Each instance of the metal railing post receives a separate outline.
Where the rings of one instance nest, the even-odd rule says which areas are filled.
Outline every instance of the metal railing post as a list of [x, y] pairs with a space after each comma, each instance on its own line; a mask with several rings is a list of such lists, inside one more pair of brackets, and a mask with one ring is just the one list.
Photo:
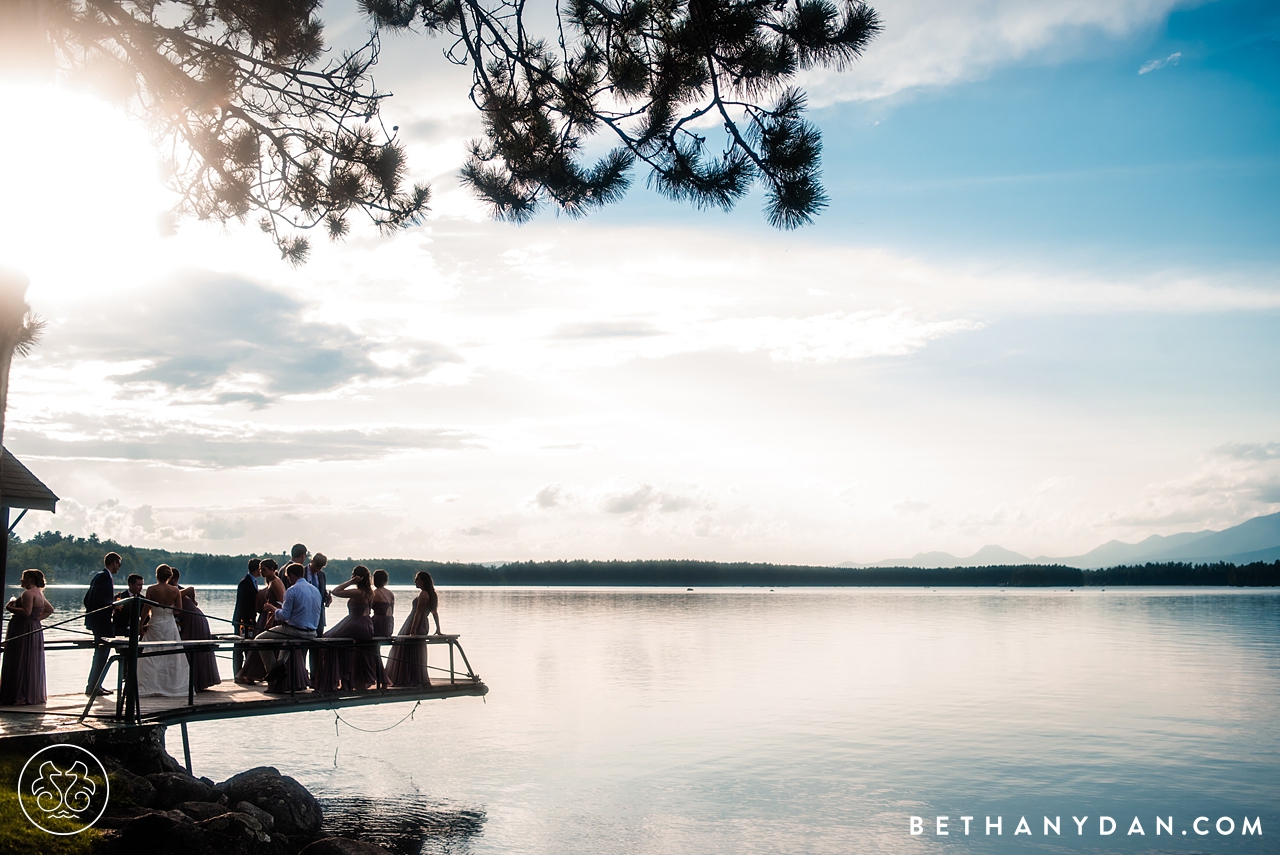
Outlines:
[[474, 680], [477, 679], [473, 669], [469, 662], [464, 650], [459, 642], [455, 639], [454, 643], [457, 645], [457, 649], [459, 654], [462, 658], [467, 670], [467, 676]]
[[129, 633], [129, 642], [124, 662], [126, 671], [124, 688], [127, 695], [124, 707], [124, 714], [127, 719], [141, 721], [140, 699], [138, 693], [137, 673], [142, 597], [133, 597], [130, 606]]
[[180, 724], [183, 746], [185, 765], [186, 771], [189, 776], [193, 775], [190, 746], [187, 722], [184, 719]]

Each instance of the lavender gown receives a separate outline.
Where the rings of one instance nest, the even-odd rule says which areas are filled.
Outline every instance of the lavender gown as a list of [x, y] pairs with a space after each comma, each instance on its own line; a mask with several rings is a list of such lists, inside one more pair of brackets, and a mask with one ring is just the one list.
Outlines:
[[393, 613], [394, 601], [373, 601], [372, 606], [373, 633], [375, 637], [392, 637], [395, 631]]
[[[409, 641], [391, 646], [387, 662], [387, 676], [392, 685], [400, 687], [425, 686], [430, 685], [427, 663], [427, 644], [420, 642]], [[413, 637], [409, 631], [413, 627], [419, 600], [415, 597], [409, 616], [401, 628], [399, 637]]]
[[0, 705], [16, 705], [43, 704], [47, 699], [43, 629], [39, 615], [25, 616], [15, 613], [9, 621], [2, 664], [0, 664]]
[[[208, 619], [197, 606], [194, 596], [184, 598], [182, 618], [179, 622], [179, 629], [184, 641], [204, 641], [211, 640], [212, 636]], [[203, 691], [214, 685], [221, 683], [215, 651], [210, 649], [191, 653], [191, 666], [195, 691]]]
[[[363, 649], [336, 645], [331, 649], [317, 649], [316, 654], [319, 661], [313, 679], [315, 689], [320, 692], [359, 691], [387, 683], [386, 673], [376, 647], [371, 645]], [[323, 634], [322, 638], [349, 638], [368, 642], [374, 637], [373, 619], [370, 615], [370, 602], [362, 596], [348, 598], [348, 616]]]

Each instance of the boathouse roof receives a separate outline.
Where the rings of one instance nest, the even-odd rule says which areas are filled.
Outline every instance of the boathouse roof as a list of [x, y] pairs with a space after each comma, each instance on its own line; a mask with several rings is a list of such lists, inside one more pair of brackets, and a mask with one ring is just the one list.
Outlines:
[[0, 472], [0, 506], [54, 512], [59, 498], [8, 450], [4, 448]]

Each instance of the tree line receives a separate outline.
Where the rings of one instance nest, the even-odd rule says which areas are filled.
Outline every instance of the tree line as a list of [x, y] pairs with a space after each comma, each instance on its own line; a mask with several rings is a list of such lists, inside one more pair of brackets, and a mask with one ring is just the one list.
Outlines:
[[[419, 570], [430, 572], [439, 585], [540, 586], [618, 585], [711, 587], [716, 586], [1009, 586], [1013, 587], [1139, 585], [1280, 586], [1280, 562], [1243, 565], [1169, 563], [1122, 566], [1100, 570], [1086, 570], [1058, 565], [1029, 565], [952, 568], [862, 568], [689, 560], [529, 561], [496, 565], [404, 559], [357, 559], [331, 558], [328, 566], [331, 579], [344, 578], [357, 563], [388, 571], [392, 584], [409, 585]], [[84, 583], [100, 566], [108, 550], [122, 555], [122, 574], [139, 573], [149, 580], [160, 563], [180, 569], [184, 581], [193, 584], [234, 584], [244, 573], [248, 559], [272, 557], [283, 566], [288, 557], [282, 552], [266, 551], [254, 554], [224, 555], [173, 551], [125, 545], [93, 534], [86, 538], [45, 531], [25, 540], [11, 534], [7, 577], [15, 580], [23, 569], [40, 569], [52, 583]]]
[[1198, 564], [1173, 562], [1126, 565], [1103, 569], [1084, 571], [1085, 585], [1148, 586], [1226, 586], [1249, 587], [1280, 585], [1280, 560], [1273, 563], [1259, 562], [1239, 565], [1223, 562]]

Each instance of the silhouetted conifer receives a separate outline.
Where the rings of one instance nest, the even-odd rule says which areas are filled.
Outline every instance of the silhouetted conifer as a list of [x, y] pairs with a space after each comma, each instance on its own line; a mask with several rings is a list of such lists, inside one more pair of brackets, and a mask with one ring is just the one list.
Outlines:
[[[372, 27], [361, 48], [331, 56], [325, 50], [319, 0], [6, 0], [0, 13], [0, 64], [13, 70], [81, 77], [147, 121], [166, 159], [169, 185], [180, 197], [175, 215], [224, 222], [256, 218], [291, 263], [304, 262], [310, 245], [301, 233], [319, 226], [335, 241], [349, 234], [351, 216], [361, 213], [386, 232], [418, 222], [428, 209], [429, 187], [407, 184], [404, 148], [378, 117], [383, 98], [372, 78], [382, 31], [411, 29], [452, 38], [447, 57], [472, 69], [471, 99], [482, 114], [485, 137], [472, 143], [462, 177], [503, 220], [526, 221], [546, 202], [573, 216], [620, 198], [638, 161], [648, 169], [648, 183], [666, 196], [702, 207], [729, 208], [759, 183], [765, 190], [765, 215], [776, 227], [791, 228], [807, 222], [828, 203], [819, 179], [821, 135], [804, 117], [805, 96], [790, 86], [797, 72], [818, 66], [841, 68], [859, 56], [881, 26], [874, 10], [860, 2], [820, 0], [564, 0], [537, 12], [555, 23], [551, 41], [533, 36], [524, 0], [358, 0]], [[596, 158], [585, 153], [588, 140], [599, 133], [613, 139], [613, 149]]]

